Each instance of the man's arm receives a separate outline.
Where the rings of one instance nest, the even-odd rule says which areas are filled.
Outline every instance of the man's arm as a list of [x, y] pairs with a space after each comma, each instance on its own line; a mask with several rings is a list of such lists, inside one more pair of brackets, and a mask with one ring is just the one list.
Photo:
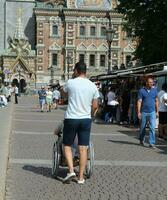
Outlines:
[[98, 99], [93, 99], [92, 104], [92, 109], [95, 110], [98, 108]]
[[94, 116], [98, 109], [98, 100], [97, 99], [93, 99], [92, 102], [92, 116]]
[[137, 108], [137, 114], [139, 119], [141, 119], [141, 113], [142, 99], [142, 94], [141, 90], [139, 90], [138, 95]]
[[98, 98], [100, 97], [99, 92], [96, 86], [95, 87], [95, 92], [93, 96], [92, 105], [92, 114], [94, 117], [96, 113], [98, 110]]
[[137, 102], [137, 110], [138, 118], [141, 119], [141, 108], [142, 100], [140, 98]]
[[158, 109], [159, 106], [158, 97], [156, 97], [155, 102], [156, 115], [158, 117], [159, 116]]

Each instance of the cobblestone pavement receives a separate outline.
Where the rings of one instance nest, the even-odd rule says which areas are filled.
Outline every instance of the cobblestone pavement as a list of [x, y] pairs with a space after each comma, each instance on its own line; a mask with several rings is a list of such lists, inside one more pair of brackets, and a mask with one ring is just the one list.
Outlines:
[[[74, 181], [69, 184], [63, 184], [60, 179], [54, 179], [51, 174], [51, 163], [52, 147], [53, 143], [56, 138], [53, 134], [54, 129], [63, 118], [65, 106], [60, 106], [58, 110], [54, 110], [50, 113], [45, 112], [43, 113], [39, 112], [36, 98], [32, 97], [21, 97], [19, 104], [14, 107], [12, 130], [10, 144], [10, 152], [6, 184], [6, 200], [90, 200], [167, 200], [167, 143], [163, 141], [157, 141], [156, 149], [152, 149], [140, 146], [137, 138], [138, 134], [137, 129], [123, 127], [115, 125], [93, 124], [92, 131], [92, 135], [95, 151], [95, 163], [93, 176], [89, 179], [87, 179], [85, 184], [81, 186]], [[62, 179], [68, 170], [62, 169], [59, 174]]]

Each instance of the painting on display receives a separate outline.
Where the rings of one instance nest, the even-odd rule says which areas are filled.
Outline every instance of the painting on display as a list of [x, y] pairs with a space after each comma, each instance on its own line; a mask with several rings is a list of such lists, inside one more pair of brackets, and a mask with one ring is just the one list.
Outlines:
[[87, 8], [90, 9], [107, 10], [110, 10], [111, 8], [111, 0], [76, 0], [75, 3], [76, 7], [80, 9], [84, 8], [83, 9]]

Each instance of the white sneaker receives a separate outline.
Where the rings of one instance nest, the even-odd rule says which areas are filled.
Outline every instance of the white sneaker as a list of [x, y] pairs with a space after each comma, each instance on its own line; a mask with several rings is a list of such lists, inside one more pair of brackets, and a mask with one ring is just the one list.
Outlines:
[[63, 183], [69, 182], [70, 180], [76, 176], [75, 172], [70, 172], [72, 173], [67, 173], [67, 176], [63, 179]]
[[77, 184], [84, 184], [85, 183], [85, 179], [81, 180], [76, 181], [79, 183]]

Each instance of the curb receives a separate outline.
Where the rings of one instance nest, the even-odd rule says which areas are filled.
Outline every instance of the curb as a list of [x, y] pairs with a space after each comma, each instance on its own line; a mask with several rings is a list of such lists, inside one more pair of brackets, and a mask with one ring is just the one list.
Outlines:
[[12, 125], [12, 119], [13, 107], [13, 103], [11, 102], [8, 106], [4, 108], [0, 108], [0, 153], [0, 161], [1, 165], [0, 170], [0, 200], [4, 200], [5, 196], [5, 192], [6, 176], [8, 163], [9, 153], [9, 144], [10, 136]]

